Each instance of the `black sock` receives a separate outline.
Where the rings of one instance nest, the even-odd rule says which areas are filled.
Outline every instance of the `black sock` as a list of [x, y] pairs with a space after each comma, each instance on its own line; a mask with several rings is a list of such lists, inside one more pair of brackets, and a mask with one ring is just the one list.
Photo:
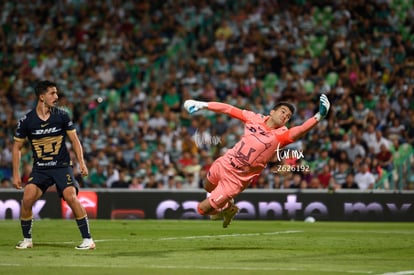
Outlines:
[[32, 238], [32, 231], [33, 219], [29, 219], [31, 220], [21, 220], [21, 226], [24, 239], [25, 238]]
[[91, 234], [90, 234], [88, 218], [86, 217], [85, 217], [81, 219], [77, 219], [76, 221], [78, 225], [78, 227], [82, 236], [82, 238], [91, 238]]

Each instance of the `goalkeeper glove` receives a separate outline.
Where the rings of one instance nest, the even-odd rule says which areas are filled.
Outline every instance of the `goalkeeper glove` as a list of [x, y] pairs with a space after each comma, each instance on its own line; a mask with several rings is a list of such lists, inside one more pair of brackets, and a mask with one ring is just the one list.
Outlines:
[[315, 116], [315, 118], [319, 121], [325, 117], [328, 113], [330, 107], [330, 103], [329, 100], [325, 94], [322, 94], [320, 97], [319, 107], [319, 111]]
[[199, 101], [193, 100], [186, 100], [184, 103], [184, 107], [187, 111], [188, 113], [192, 114], [200, 110], [208, 107], [208, 103], [206, 102]]

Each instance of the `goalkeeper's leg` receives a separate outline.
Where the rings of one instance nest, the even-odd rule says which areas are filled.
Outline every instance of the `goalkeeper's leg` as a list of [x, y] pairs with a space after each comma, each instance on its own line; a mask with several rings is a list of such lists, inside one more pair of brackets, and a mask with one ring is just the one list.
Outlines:
[[198, 208], [198, 212], [202, 215], [209, 215], [212, 220], [223, 219], [223, 227], [226, 228], [230, 223], [236, 214], [238, 213], [239, 209], [234, 203], [234, 199], [226, 194], [226, 190], [224, 189], [222, 185], [217, 185], [217, 188], [215, 188], [208, 198], [199, 203]]
[[[200, 214], [203, 213], [202, 215], [210, 215], [210, 219], [213, 220], [219, 220], [223, 218], [222, 213], [222, 212], [215, 209], [211, 207], [211, 206], [208, 202], [204, 204], [201, 210], [199, 207], [199, 210]], [[210, 180], [205, 179], [203, 185], [204, 189], [208, 192], [207, 197], [209, 197], [211, 192], [215, 189], [217, 185], [214, 184], [209, 181]], [[205, 214], [205, 212], [203, 209], [205, 209], [209, 214]]]

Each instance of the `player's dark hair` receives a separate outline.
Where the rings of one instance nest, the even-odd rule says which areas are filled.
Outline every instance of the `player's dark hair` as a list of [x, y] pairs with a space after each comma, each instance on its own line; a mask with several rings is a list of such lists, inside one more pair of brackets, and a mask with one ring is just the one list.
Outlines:
[[48, 88], [51, 87], [57, 87], [56, 83], [52, 82], [48, 80], [43, 80], [45, 81], [39, 81], [36, 85], [34, 89], [35, 89], [35, 93], [38, 99], [42, 94], [46, 93]]
[[286, 102], [279, 102], [274, 106], [273, 110], [277, 111], [280, 107], [284, 106], [286, 107], [291, 111], [292, 115], [292, 117], [295, 113], [296, 109], [294, 105], [290, 103]]

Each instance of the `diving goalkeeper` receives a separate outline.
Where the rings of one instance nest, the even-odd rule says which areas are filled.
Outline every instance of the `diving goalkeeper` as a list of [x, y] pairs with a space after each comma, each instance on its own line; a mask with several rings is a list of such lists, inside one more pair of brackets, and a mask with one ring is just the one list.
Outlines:
[[234, 203], [234, 198], [250, 185], [252, 180], [259, 175], [274, 156], [276, 151], [299, 139], [317, 125], [328, 113], [330, 106], [330, 102], [325, 94], [321, 94], [319, 104], [319, 111], [301, 125], [293, 127], [289, 129], [285, 126], [295, 112], [295, 107], [291, 104], [287, 102], [283, 102], [277, 103], [267, 116], [247, 110], [243, 110], [228, 104], [217, 102], [206, 102], [191, 100], [184, 101], [184, 108], [191, 114], [203, 109], [207, 109], [214, 112], [225, 114], [240, 120], [244, 123], [244, 134], [240, 140], [222, 156], [215, 160], [207, 174], [207, 178], [204, 183], [204, 189], [211, 194], [210, 196], [198, 204], [198, 212], [202, 215], [208, 215], [223, 218], [223, 227], [226, 228], [240, 209]]

